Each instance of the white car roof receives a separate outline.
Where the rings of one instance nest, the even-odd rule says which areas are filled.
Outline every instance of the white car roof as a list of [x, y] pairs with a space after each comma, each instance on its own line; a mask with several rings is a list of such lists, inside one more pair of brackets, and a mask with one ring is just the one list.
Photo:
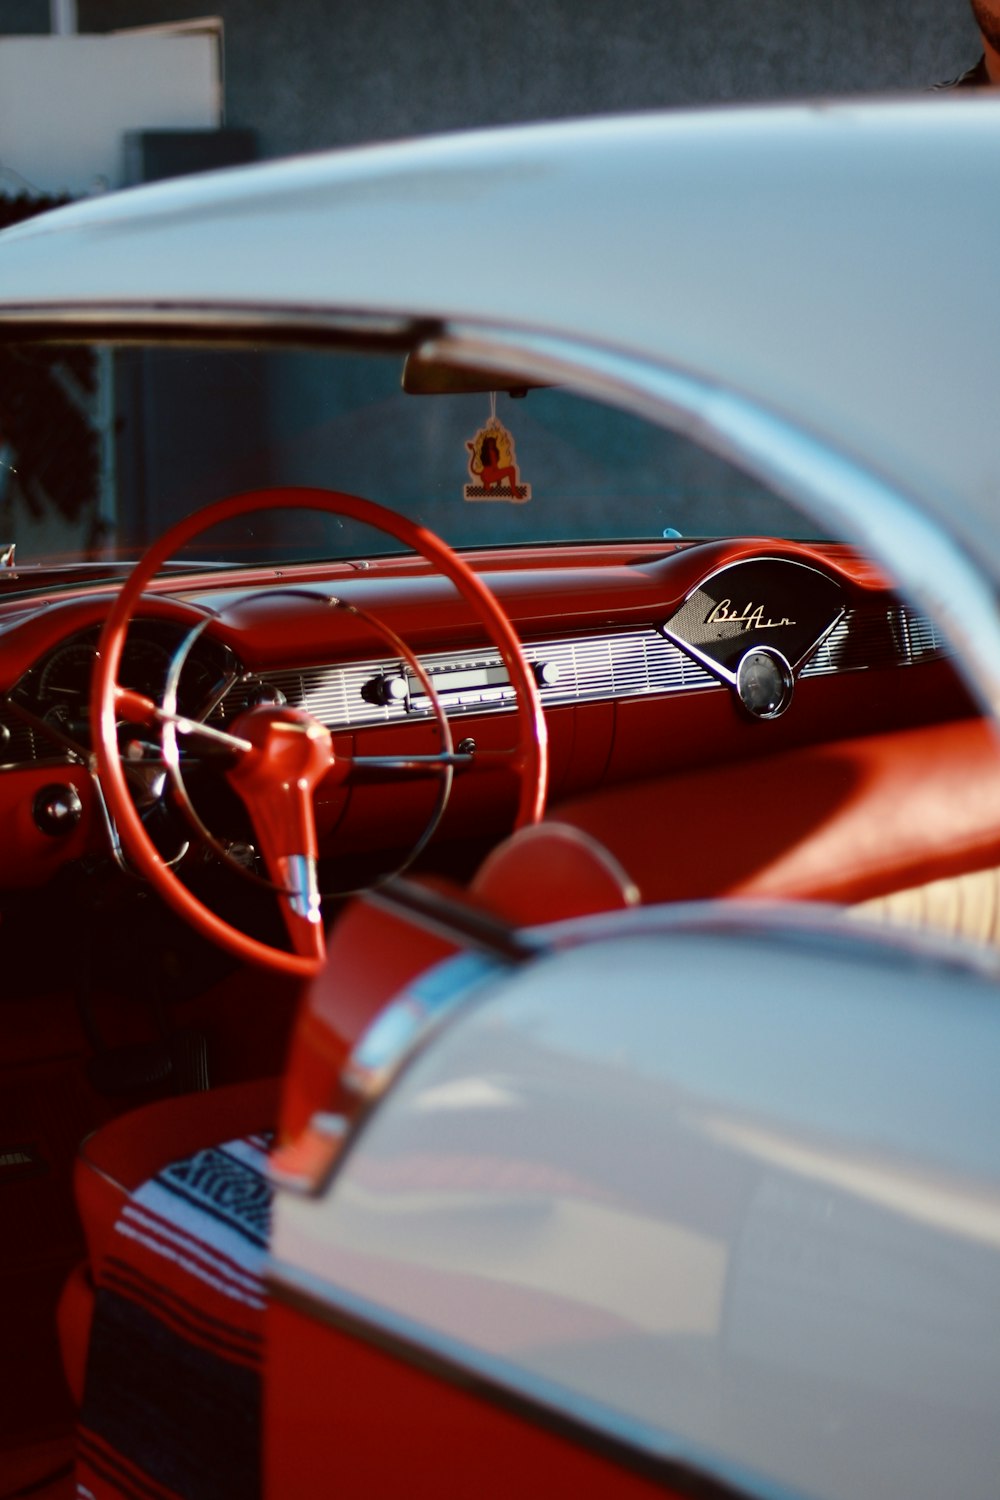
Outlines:
[[928, 97], [900, 102], [853, 102], [647, 115], [481, 132], [311, 156], [129, 190], [45, 215], [0, 236], [0, 317], [28, 309], [138, 305], [362, 311], [481, 321], [548, 332], [657, 362], [744, 395], [857, 460], [950, 521], [969, 547], [986, 549], [1000, 578], [1000, 541], [988, 535], [1000, 493], [997, 393], [1000, 388], [1000, 99]]

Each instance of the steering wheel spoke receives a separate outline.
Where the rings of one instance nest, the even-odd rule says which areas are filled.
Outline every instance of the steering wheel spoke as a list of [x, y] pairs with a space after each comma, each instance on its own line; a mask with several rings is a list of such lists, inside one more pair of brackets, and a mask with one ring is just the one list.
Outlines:
[[183, 736], [203, 740], [214, 746], [226, 748], [238, 753], [245, 753], [252, 748], [249, 741], [207, 723], [163, 708], [144, 695], [134, 690], [115, 685], [115, 706], [118, 717], [132, 724], [149, 726], [171, 724]]
[[277, 898], [293, 952], [318, 964], [325, 956], [325, 941], [317, 872], [317, 843], [311, 791], [293, 785], [283, 787], [280, 794], [267, 798], [266, 811], [255, 797], [248, 796], [246, 800], [252, 818], [260, 852], [277, 891]]

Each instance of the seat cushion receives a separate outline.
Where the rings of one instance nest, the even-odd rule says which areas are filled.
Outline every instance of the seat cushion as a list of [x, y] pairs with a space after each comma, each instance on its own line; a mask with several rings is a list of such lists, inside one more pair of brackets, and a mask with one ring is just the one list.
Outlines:
[[531, 926], [638, 905], [640, 891], [613, 855], [585, 830], [558, 821], [523, 827], [497, 847], [485, 860], [472, 882], [471, 893], [492, 912], [516, 925]]

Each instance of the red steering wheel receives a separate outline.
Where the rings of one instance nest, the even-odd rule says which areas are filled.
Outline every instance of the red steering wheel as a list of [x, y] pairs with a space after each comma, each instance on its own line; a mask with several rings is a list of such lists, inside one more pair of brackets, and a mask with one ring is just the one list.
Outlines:
[[[151, 840], [132, 798], [118, 749], [117, 721], [123, 715], [133, 722], [178, 722], [151, 700], [118, 684], [117, 677], [128, 627], [138, 602], [153, 576], [180, 547], [215, 525], [261, 510], [296, 508], [322, 511], [356, 520], [392, 536], [428, 560], [455, 585], [499, 651], [516, 692], [517, 744], [507, 757], [521, 780], [515, 827], [539, 821], [545, 808], [548, 776], [547, 731], [536, 681], [508, 615], [480, 577], [435, 533], [373, 502], [343, 493], [314, 488], [277, 488], [234, 495], [207, 507], [170, 528], [141, 558], [116, 600], [102, 630], [92, 682], [91, 711], [98, 773], [110, 816], [135, 867], [173, 908], [203, 934], [240, 958], [304, 978], [316, 973], [325, 959], [325, 943], [316, 878], [317, 840], [312, 794], [325, 777], [349, 778], [353, 761], [334, 754], [330, 729], [301, 709], [265, 704], [244, 711], [225, 734], [233, 759], [224, 773], [247, 808], [271, 879], [276, 888], [292, 951], [261, 942], [228, 923], [192, 894]], [[436, 761], [443, 769], [453, 758], [444, 753]], [[199, 730], [185, 721], [180, 727]]]

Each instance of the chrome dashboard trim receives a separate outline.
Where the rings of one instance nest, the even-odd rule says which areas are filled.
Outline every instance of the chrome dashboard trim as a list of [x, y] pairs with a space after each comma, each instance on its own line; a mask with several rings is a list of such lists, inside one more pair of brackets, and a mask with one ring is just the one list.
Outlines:
[[[543, 704], [552, 705], [715, 687], [717, 681], [689, 657], [651, 629], [556, 639], [524, 645], [528, 663], [555, 662], [560, 666], [559, 682], [541, 688]], [[381, 658], [342, 665], [328, 664], [248, 675], [243, 684], [260, 682], [280, 690], [291, 705], [305, 709], [331, 728], [352, 728], [404, 722], [431, 716], [431, 708], [418, 697], [381, 704], [368, 702], [361, 691], [369, 680], [398, 670], [398, 658]], [[420, 660], [441, 693], [447, 693], [446, 681], [449, 672], [500, 664], [499, 653], [490, 648], [421, 654]], [[509, 685], [456, 694], [456, 701], [446, 701], [448, 715], [513, 710], [514, 690]], [[240, 687], [238, 683], [221, 706], [223, 714], [230, 699], [239, 706]]]
[[[525, 643], [525, 654], [530, 664], [554, 663], [560, 668], [557, 682], [541, 687], [543, 705], [551, 707], [719, 688], [728, 678], [713, 662], [711, 671], [695, 658], [697, 653], [667, 637], [664, 626], [564, 637]], [[247, 690], [259, 684], [278, 689], [290, 705], [306, 710], [331, 729], [344, 731], [423, 720], [431, 715], [430, 707], [417, 697], [377, 705], [362, 696], [366, 682], [399, 669], [399, 659], [379, 658], [346, 664], [331, 663], [247, 674], [232, 686], [209, 720], [223, 724], [240, 712]], [[845, 672], [902, 666], [941, 659], [948, 654], [942, 635], [932, 623], [901, 604], [848, 611], [821, 640], [797, 676], [809, 678]], [[500, 664], [499, 654], [489, 649], [420, 654], [420, 660], [441, 692], [447, 694], [447, 672]], [[513, 688], [489, 687], [477, 692], [459, 693], [445, 702], [448, 717], [513, 711]]]

